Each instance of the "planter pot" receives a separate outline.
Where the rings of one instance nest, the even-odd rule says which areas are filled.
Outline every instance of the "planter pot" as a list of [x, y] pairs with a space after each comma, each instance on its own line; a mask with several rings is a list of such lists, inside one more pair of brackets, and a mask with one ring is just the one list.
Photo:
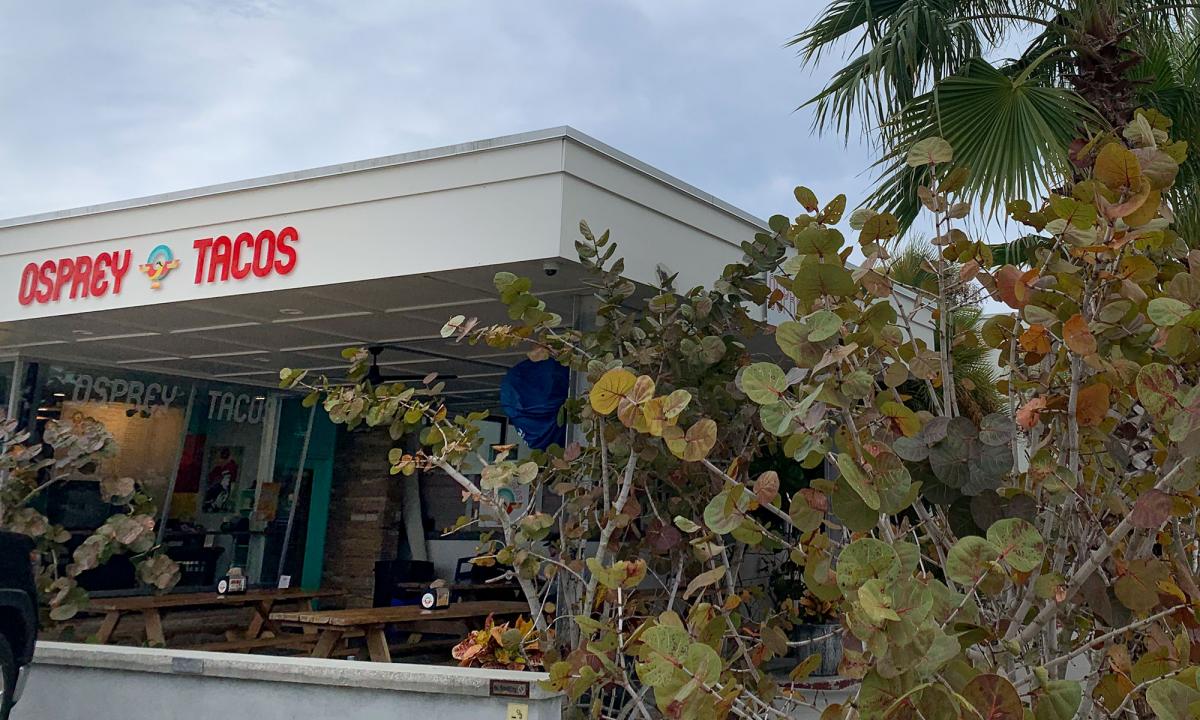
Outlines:
[[793, 642], [808, 642], [808, 644], [791, 647], [791, 655], [798, 663], [816, 653], [820, 653], [821, 662], [811, 675], [824, 677], [837, 675], [842, 656], [843, 646], [842, 628], [840, 624], [802, 624], [793, 626], [788, 638]]

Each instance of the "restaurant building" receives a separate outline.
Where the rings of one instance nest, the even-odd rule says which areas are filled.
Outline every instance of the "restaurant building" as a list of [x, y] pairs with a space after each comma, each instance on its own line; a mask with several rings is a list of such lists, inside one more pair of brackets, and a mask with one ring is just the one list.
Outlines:
[[[458, 560], [473, 553], [472, 538], [444, 539], [441, 531], [467, 510], [452, 482], [432, 474], [407, 482], [388, 475], [386, 432], [347, 432], [277, 387], [280, 367], [302, 368], [337, 379], [346, 367], [340, 351], [349, 346], [379, 346], [378, 366], [390, 378], [418, 378], [438, 372], [452, 412], [499, 408], [500, 381], [523, 353], [450, 344], [438, 334], [447, 317], [460, 313], [495, 322], [506, 318], [491, 281], [499, 269], [529, 276], [550, 308], [573, 323], [586, 323], [591, 301], [573, 247], [580, 219], [612, 231], [630, 279], [648, 288], [660, 263], [679, 275], [679, 287], [705, 284], [741, 255], [738, 245], [766, 226], [761, 220], [577, 131], [566, 127], [0, 222], [0, 348], [0, 401], [35, 432], [49, 420], [89, 416], [104, 422], [120, 449], [93, 474], [62, 483], [48, 498], [52, 518], [81, 534], [102, 522], [106, 514], [93, 485], [103, 475], [135, 477], [162, 508], [161, 534], [172, 555], [186, 562], [185, 584], [204, 585], [231, 566], [243, 567], [253, 582], [274, 585], [281, 574], [306, 587], [333, 585], [350, 591], [352, 604], [371, 604], [373, 563], [378, 559], [429, 559], [440, 577], [453, 578]], [[519, 441], [500, 414], [484, 422], [483, 435], [494, 443]], [[98, 589], [118, 590], [134, 583], [117, 569], [92, 580]]]
[[[501, 379], [524, 354], [449, 343], [438, 332], [448, 318], [460, 313], [492, 323], [508, 320], [491, 280], [499, 269], [530, 277], [549, 308], [575, 324], [587, 323], [592, 304], [574, 248], [580, 219], [613, 232], [629, 278], [649, 290], [660, 264], [679, 274], [679, 288], [709, 283], [742, 254], [738, 245], [766, 227], [763, 221], [579, 132], [559, 128], [101, 205], [0, 221], [0, 336], [0, 404], [36, 433], [48, 420], [87, 416], [100, 420], [114, 436], [119, 450], [92, 474], [60, 484], [48, 498], [51, 518], [83, 536], [107, 517], [94, 484], [104, 475], [134, 477], [162, 509], [161, 538], [186, 570], [183, 585], [207, 585], [231, 566], [243, 567], [253, 583], [275, 585], [282, 574], [306, 588], [331, 585], [350, 592], [349, 604], [370, 605], [376, 559], [432, 560], [436, 576], [451, 579], [476, 545], [470, 534], [444, 538], [443, 530], [469, 511], [450, 479], [429, 473], [409, 482], [388, 475], [386, 432], [347, 432], [278, 387], [279, 368], [301, 368], [338, 379], [347, 365], [340, 352], [348, 346], [374, 346], [385, 377], [418, 379], [438, 372], [451, 411], [497, 410], [481, 429], [490, 444], [521, 441], [498, 411]], [[119, 591], [136, 585], [118, 566], [90, 580], [95, 589]]]

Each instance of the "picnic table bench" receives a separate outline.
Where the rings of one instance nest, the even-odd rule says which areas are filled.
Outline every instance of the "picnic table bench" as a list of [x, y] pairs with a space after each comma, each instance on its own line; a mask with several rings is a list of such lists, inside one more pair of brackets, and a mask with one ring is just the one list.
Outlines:
[[514, 601], [496, 602], [457, 602], [445, 608], [425, 610], [418, 605], [322, 611], [272, 612], [269, 619], [279, 623], [301, 626], [308, 633], [315, 631], [319, 634], [310, 656], [329, 659], [343, 637], [365, 635], [370, 660], [376, 662], [391, 662], [391, 654], [385, 631], [388, 627], [415, 632], [461, 632], [452, 622], [484, 619], [489, 616], [513, 616], [530, 613], [528, 603]]
[[108, 644], [122, 619], [127, 615], [140, 615], [146, 640], [152, 646], [167, 647], [161, 617], [168, 611], [247, 607], [254, 608], [254, 614], [243, 639], [248, 641], [259, 640], [264, 629], [270, 629], [278, 635], [278, 628], [270, 617], [277, 604], [310, 602], [317, 599], [335, 597], [345, 594], [338, 590], [262, 589], [239, 594], [220, 595], [215, 592], [210, 592], [94, 598], [89, 603], [87, 611], [105, 615], [96, 637], [99, 643]]

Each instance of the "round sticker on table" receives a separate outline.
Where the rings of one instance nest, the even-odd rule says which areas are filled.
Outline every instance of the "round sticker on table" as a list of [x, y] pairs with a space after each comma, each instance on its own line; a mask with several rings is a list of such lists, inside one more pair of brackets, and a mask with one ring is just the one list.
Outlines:
[[421, 598], [421, 606], [425, 609], [431, 609], [434, 607], [436, 600], [436, 596], [434, 592], [425, 592]]

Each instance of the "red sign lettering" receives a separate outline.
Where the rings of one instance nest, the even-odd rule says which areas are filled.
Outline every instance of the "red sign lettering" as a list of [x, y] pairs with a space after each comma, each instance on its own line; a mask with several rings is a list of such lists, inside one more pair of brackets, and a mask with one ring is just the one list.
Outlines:
[[[243, 232], [231, 239], [228, 235], [197, 239], [192, 243], [197, 255], [194, 281], [197, 285], [274, 275], [288, 275], [294, 270], [297, 260], [298, 231], [289, 225], [278, 232], [266, 229], [257, 233]], [[28, 263], [23, 269], [18, 288], [18, 302], [27, 305], [121, 294], [125, 277], [133, 266], [131, 249]], [[150, 278], [152, 288], [159, 288], [170, 271], [180, 265], [167, 245], [158, 245], [139, 269]]]
[[227, 235], [198, 239], [192, 243], [196, 253], [195, 284], [208, 284], [232, 280], [242, 280], [252, 275], [263, 278], [273, 275], [289, 275], [295, 267], [297, 260], [295, 244], [299, 242], [299, 234], [295, 228], [288, 226], [276, 233], [270, 229], [262, 230], [256, 236], [249, 232], [242, 232], [232, 239]]
[[67, 257], [56, 260], [47, 260], [40, 263], [29, 263], [22, 272], [18, 292], [18, 301], [23, 305], [57, 302], [65, 297], [71, 300], [90, 297], [101, 297], [110, 293], [114, 295], [121, 293], [123, 281], [131, 266], [132, 250], [124, 250], [100, 253], [94, 257], [90, 256]]

